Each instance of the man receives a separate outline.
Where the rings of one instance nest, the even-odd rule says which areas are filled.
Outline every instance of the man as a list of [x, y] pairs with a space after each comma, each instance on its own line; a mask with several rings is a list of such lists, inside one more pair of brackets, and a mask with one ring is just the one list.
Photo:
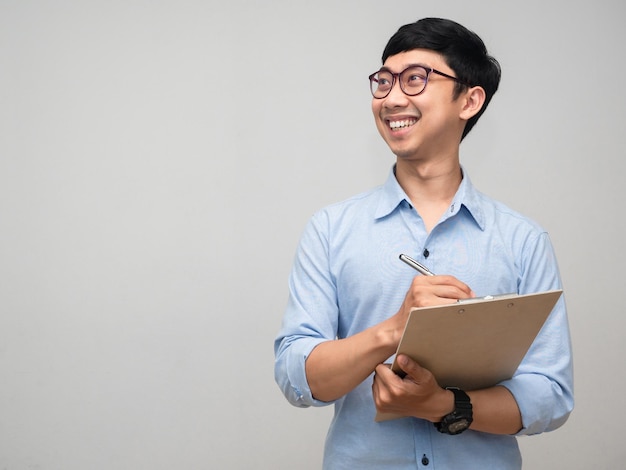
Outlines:
[[[500, 68], [477, 35], [453, 21], [429, 18], [401, 27], [384, 49], [382, 69], [370, 76], [373, 114], [379, 132], [397, 158], [385, 185], [322, 210], [312, 217], [300, 241], [289, 283], [290, 295], [283, 325], [275, 343], [275, 377], [288, 401], [300, 407], [335, 404], [335, 415], [325, 444], [324, 467], [330, 469], [402, 469], [406, 468], [467, 469], [520, 469], [521, 458], [515, 435], [528, 435], [556, 429], [566, 421], [573, 407], [571, 348], [564, 299], [560, 299], [513, 378], [488, 389], [456, 391], [441, 388], [431, 373], [406, 356], [397, 357], [407, 375], [402, 379], [385, 364], [395, 354], [410, 308], [452, 303], [473, 296], [514, 292], [525, 294], [562, 288], [557, 265], [548, 234], [535, 223], [475, 190], [459, 162], [459, 145], [486, 108], [500, 81]], [[440, 275], [420, 276], [397, 259], [404, 252]], [[375, 422], [376, 410], [407, 416], [396, 420]], [[470, 426], [458, 425], [461, 415]]]

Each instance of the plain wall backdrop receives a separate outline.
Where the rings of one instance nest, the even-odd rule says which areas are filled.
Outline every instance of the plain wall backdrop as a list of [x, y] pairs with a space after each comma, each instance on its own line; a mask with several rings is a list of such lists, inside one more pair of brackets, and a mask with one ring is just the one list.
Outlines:
[[450, 17], [477, 32], [503, 66], [502, 84], [489, 109], [462, 145], [462, 162], [479, 189], [540, 222], [552, 235], [564, 282], [575, 355], [576, 409], [564, 427], [552, 433], [520, 439], [526, 469], [620, 469], [626, 457], [622, 426], [624, 418], [624, 281], [624, 148], [626, 52], [625, 4], [619, 0], [498, 2], [494, 1], [274, 1], [0, 0], [0, 470], [319, 468], [332, 408], [296, 410], [285, 401], [273, 379], [273, 344], [287, 299], [287, 279], [297, 242], [307, 220], [318, 209], [384, 182], [394, 159], [377, 132], [371, 115], [367, 76], [378, 68], [385, 43], [400, 25], [428, 16]]

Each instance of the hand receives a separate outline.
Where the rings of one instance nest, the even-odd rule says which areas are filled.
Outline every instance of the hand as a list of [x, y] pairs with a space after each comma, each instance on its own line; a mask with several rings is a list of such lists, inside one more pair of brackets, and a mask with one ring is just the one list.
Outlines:
[[453, 276], [445, 275], [426, 276], [420, 275], [414, 277], [410, 287], [407, 292], [402, 307], [410, 309], [416, 307], [426, 307], [453, 303], [460, 299], [473, 298], [475, 294], [470, 287]]
[[393, 340], [397, 346], [405, 327], [408, 316], [411, 310], [416, 307], [425, 307], [438, 305], [451, 304], [460, 299], [472, 298], [476, 296], [470, 287], [453, 276], [445, 275], [427, 276], [419, 275], [414, 278], [406, 294], [403, 302], [398, 312], [386, 321], [388, 330], [392, 332]]
[[373, 397], [378, 412], [399, 414], [405, 416], [412, 416], [428, 420], [432, 422], [439, 422], [443, 416], [451, 412], [454, 408], [454, 398], [453, 393], [440, 387], [432, 373], [405, 355], [400, 355], [397, 362], [406, 374], [405, 378], [400, 378], [386, 364], [381, 364], [376, 368], [372, 387]]

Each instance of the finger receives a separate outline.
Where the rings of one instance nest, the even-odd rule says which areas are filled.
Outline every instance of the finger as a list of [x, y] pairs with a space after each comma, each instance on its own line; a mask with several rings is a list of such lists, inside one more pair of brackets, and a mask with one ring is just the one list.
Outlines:
[[397, 361], [401, 368], [407, 375], [414, 382], [418, 384], [424, 383], [430, 380], [431, 374], [428, 370], [422, 367], [415, 361], [409, 357], [403, 354], [398, 356]]
[[412, 288], [421, 291], [426, 288], [434, 295], [441, 298], [454, 299], [473, 297], [473, 292], [470, 287], [453, 276], [447, 275], [438, 275], [436, 276], [417, 276], [413, 279]]
[[386, 382], [392, 378], [397, 376], [391, 369], [389, 364], [380, 364], [376, 367], [375, 371], [374, 382], [379, 381]]
[[456, 278], [452, 276], [447, 275], [438, 276], [438, 283], [440, 288], [447, 289], [451, 297], [464, 297], [471, 296], [472, 290], [468, 285], [462, 282]]

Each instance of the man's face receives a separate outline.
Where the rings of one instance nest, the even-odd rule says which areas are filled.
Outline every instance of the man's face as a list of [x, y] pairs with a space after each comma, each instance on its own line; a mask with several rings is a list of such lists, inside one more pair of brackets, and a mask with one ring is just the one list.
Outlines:
[[[456, 155], [465, 121], [459, 117], [463, 104], [463, 96], [453, 101], [455, 81], [431, 72], [425, 90], [417, 96], [408, 96], [401, 90], [397, 79], [389, 95], [384, 98], [372, 100], [372, 108], [376, 124], [380, 134], [398, 159], [419, 160], [448, 157], [451, 152]], [[417, 49], [390, 56], [383, 66], [395, 73], [399, 73], [411, 65], [423, 65], [454, 76], [454, 72], [446, 64], [442, 56], [430, 50]]]

